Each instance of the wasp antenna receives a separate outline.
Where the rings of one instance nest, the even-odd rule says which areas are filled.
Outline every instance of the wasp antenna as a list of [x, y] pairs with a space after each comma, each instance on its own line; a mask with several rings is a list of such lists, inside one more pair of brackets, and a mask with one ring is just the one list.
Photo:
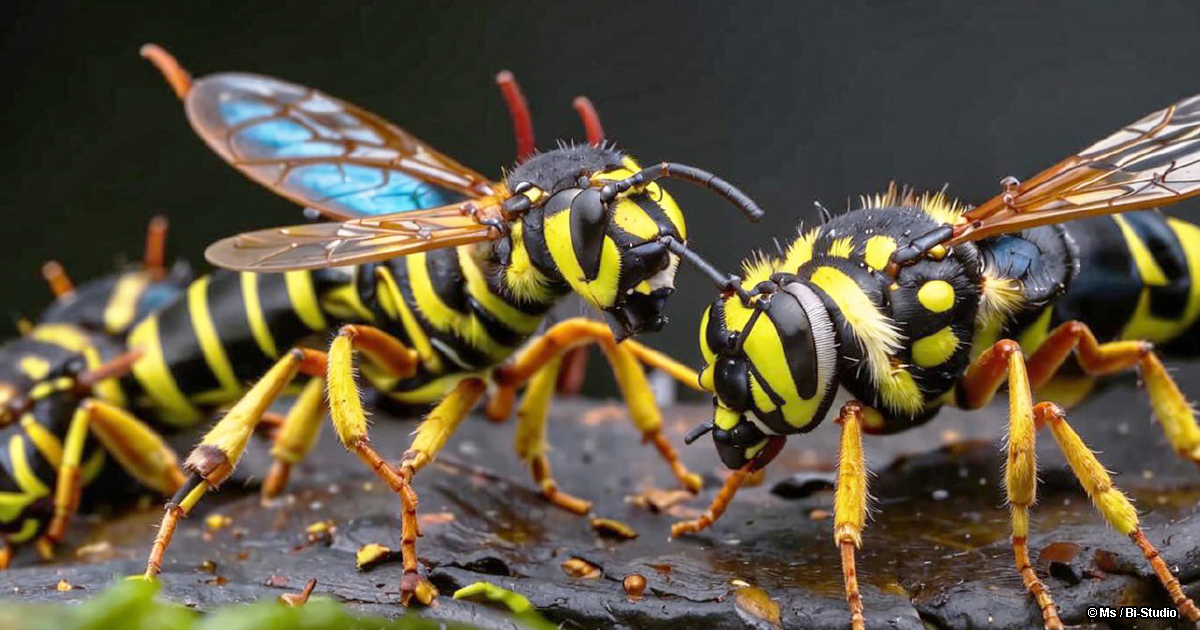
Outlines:
[[702, 422], [692, 429], [685, 435], [684, 440], [685, 444], [691, 444], [696, 440], [715, 429], [715, 424], [710, 421], [706, 422]]
[[584, 126], [587, 142], [591, 145], [597, 147], [602, 147], [605, 141], [605, 134], [598, 114], [592, 102], [585, 96], [577, 96], [572, 102], [572, 105], [580, 117]]
[[765, 213], [749, 196], [727, 181], [712, 173], [696, 167], [672, 162], [663, 162], [643, 169], [628, 178], [614, 183], [618, 191], [623, 191], [633, 186], [640, 186], [660, 178], [676, 179], [689, 182], [709, 189], [728, 201], [741, 211], [753, 222], [760, 220]]
[[162, 74], [177, 96], [181, 100], [189, 93], [192, 83], [192, 77], [179, 63], [176, 58], [157, 44], [149, 43], [143, 45], [139, 51], [140, 55], [152, 63]]
[[832, 219], [832, 215], [830, 211], [819, 201], [814, 201], [814, 206], [818, 211], [820, 215], [822, 224], [828, 223]]
[[535, 153], [536, 145], [532, 120], [527, 101], [512, 72], [504, 69], [496, 75], [495, 80], [500, 90], [512, 120], [517, 148], [517, 163], [523, 162]]
[[150, 220], [147, 231], [144, 258], [144, 266], [147, 272], [156, 280], [160, 279], [165, 276], [165, 254], [166, 240], [169, 224], [168, 219], [163, 215], [156, 215]]
[[64, 268], [58, 261], [50, 260], [43, 265], [42, 270], [43, 277], [49, 285], [51, 290], [56, 297], [63, 297], [74, 293], [74, 286]]
[[671, 236], [663, 236], [658, 239], [670, 252], [678, 255], [681, 259], [686, 261], [711, 280], [725, 293], [736, 293], [744, 304], [749, 305], [751, 296], [741, 287], [741, 278], [737, 275], [723, 273], [693, 250]]

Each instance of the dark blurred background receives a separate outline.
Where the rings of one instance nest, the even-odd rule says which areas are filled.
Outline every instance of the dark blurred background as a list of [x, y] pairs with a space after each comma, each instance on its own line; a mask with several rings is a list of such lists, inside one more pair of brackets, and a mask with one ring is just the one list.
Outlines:
[[[3, 27], [0, 194], [5, 310], [32, 315], [50, 298], [37, 269], [47, 257], [58, 258], [79, 280], [110, 269], [117, 255], [139, 256], [147, 217], [163, 211], [174, 221], [169, 252], [200, 264], [204, 244], [238, 231], [299, 221], [300, 210], [235, 173], [206, 148], [187, 125], [179, 104], [157, 73], [136, 54], [148, 40], [166, 45], [195, 75], [230, 69], [261, 72], [315, 87], [372, 109], [485, 174], [495, 176], [513, 160], [513, 132], [492, 78], [498, 69], [513, 69], [529, 96], [541, 147], [583, 134], [569, 101], [580, 92], [593, 97], [609, 135], [644, 161], [671, 159], [710, 168], [753, 194], [770, 215], [753, 227], [723, 203], [684, 184], [670, 187], [685, 209], [694, 244], [723, 267], [731, 268], [752, 249], [794, 234], [797, 222], [814, 219], [814, 199], [838, 211], [860, 193], [881, 189], [892, 179], [929, 189], [950, 182], [952, 193], [974, 203], [992, 196], [1004, 174], [1026, 177], [1127, 122], [1200, 90], [1200, 4], [1194, 0], [1122, 2], [788, 2], [594, 3], [386, 2], [363, 4], [311, 0], [241, 3], [73, 3], [46, 0], [8, 4]], [[674, 323], [648, 342], [695, 364], [697, 317], [714, 290], [692, 273], [683, 273], [670, 312]], [[1172, 209], [1181, 216], [1200, 220], [1200, 204]]]

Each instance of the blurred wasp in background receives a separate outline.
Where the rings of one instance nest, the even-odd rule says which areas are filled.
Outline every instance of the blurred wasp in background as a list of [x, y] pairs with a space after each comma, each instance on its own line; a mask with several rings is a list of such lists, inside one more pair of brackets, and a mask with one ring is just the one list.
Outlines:
[[[186, 265], [178, 264], [168, 271], [163, 264], [166, 223], [160, 216], [151, 221], [144, 263], [76, 287], [57, 262], [48, 262], [42, 270], [57, 298], [35, 322], [22, 321], [22, 336], [0, 345], [0, 568], [7, 567], [17, 547], [32, 544], [47, 558], [66, 533], [68, 523], [79, 507], [86, 487], [97, 488], [88, 495], [95, 502], [119, 497], [131, 477], [139, 486], [170, 496], [186, 481], [174, 452], [158, 435], [172, 426], [141, 419], [129, 411], [130, 395], [123, 383], [141, 353], [125, 348], [124, 334], [152, 313], [181, 297], [192, 276]], [[114, 469], [128, 474], [122, 481]]]
[[[340, 440], [402, 498], [402, 602], [431, 602], [437, 591], [420, 574], [416, 552], [417, 498], [411, 484], [414, 474], [431, 461], [492, 384], [495, 389], [486, 409], [493, 420], [509, 416], [518, 388], [529, 386], [518, 413], [517, 448], [546, 497], [560, 507], [583, 514], [591, 504], [557, 490], [545, 454], [545, 420], [563, 354], [577, 345], [598, 344], [606, 354], [635, 424], [689, 490], [698, 491], [701, 479], [685, 469], [660, 430], [662, 419], [641, 366], [655, 366], [695, 388], [695, 372], [625, 337], [662, 326], [678, 263], [677, 247], [687, 239], [684, 214], [657, 180], [678, 178], [710, 189], [756, 221], [763, 213], [751, 199], [729, 183], [696, 167], [666, 162], [645, 168], [604, 140], [597, 119], [586, 102], [577, 102], [589, 131], [589, 143], [535, 153], [527, 105], [507, 72], [498, 77], [517, 129], [520, 161], [500, 182], [490, 181], [372, 113], [314, 90], [256, 74], [222, 73], [195, 80], [163, 49], [149, 44], [142, 51], [161, 71], [183, 103], [192, 126], [215, 152], [250, 178], [333, 221], [251, 232], [216, 242], [205, 251], [209, 262], [241, 273], [223, 272], [189, 289], [189, 300], [215, 315], [190, 348], [198, 369], [209, 368], [215, 398], [238, 400], [184, 462], [189, 479], [169, 504], [146, 566], [146, 578], [155, 577], [178, 520], [229, 476], [268, 406], [300, 372], [313, 378], [297, 404], [308, 411], [288, 415], [279, 436], [300, 448], [280, 450], [267, 488], [278, 487], [285, 470], [309, 449], [323, 418], [319, 384], [326, 378], [331, 419]], [[435, 404], [397, 467], [391, 464], [369, 443], [366, 419], [353, 373], [356, 352], [363, 375], [376, 391], [405, 404]], [[185, 413], [197, 395], [171, 381], [150, 323], [141, 338], [149, 349], [133, 370], [145, 369], [147, 393]], [[563, 321], [537, 334], [548, 310], [572, 292], [611, 317], [617, 336], [603, 323], [581, 318]], [[337, 331], [327, 353], [298, 345], [310, 333]], [[240, 382], [260, 376], [242, 398]], [[176, 315], [170, 308], [159, 315], [159, 323]]]
[[714, 397], [714, 417], [688, 434], [688, 443], [710, 431], [721, 460], [735, 471], [701, 518], [674, 524], [673, 536], [702, 530], [720, 517], [747, 474], [763, 468], [780, 452], [788, 436], [812, 431], [824, 419], [840, 384], [854, 396], [837, 414], [842, 436], [835, 503], [835, 530], [853, 629], [866, 627], [854, 563], [866, 517], [867, 479], [861, 433], [890, 434], [922, 424], [946, 404], [974, 410], [988, 403], [1001, 386], [1007, 385], [1010, 406], [1005, 477], [1015, 559], [1024, 584], [1039, 604], [1047, 630], [1063, 628], [1050, 592], [1031, 568], [1027, 544], [1030, 510], [1036, 495], [1035, 431], [1048, 428], [1087, 494], [1110, 525], [1137, 544], [1182, 615], [1196, 624], [1200, 613], [1140, 528], [1136, 510], [1069, 424], [1062, 407], [1047, 398], [1068, 406], [1086, 396], [1096, 378], [1137, 368], [1167, 439], [1180, 456], [1200, 464], [1200, 431], [1192, 409], [1154, 351], [1154, 345], [1189, 341], [1200, 318], [1200, 227], [1149, 210], [1200, 194], [1200, 95], [1140, 119], [1026, 181], [1004, 178], [1002, 193], [973, 209], [947, 197], [945, 192], [920, 194], [895, 189], [862, 199], [859, 208], [833, 218], [823, 209], [823, 225], [803, 232], [775, 257], [760, 255], [744, 264], [744, 278], [724, 274], [690, 251], [680, 252], [719, 284], [723, 294], [704, 312], [699, 341], [705, 362], [699, 384]]

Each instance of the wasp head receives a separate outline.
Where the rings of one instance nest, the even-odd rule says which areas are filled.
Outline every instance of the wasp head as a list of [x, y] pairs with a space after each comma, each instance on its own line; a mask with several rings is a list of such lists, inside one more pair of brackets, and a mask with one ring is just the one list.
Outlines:
[[571, 146], [535, 156], [513, 171], [508, 179], [513, 192], [545, 200], [525, 220], [530, 236], [540, 232], [548, 258], [547, 265], [576, 293], [594, 307], [610, 315], [619, 338], [660, 329], [666, 322], [664, 311], [668, 297], [673, 293], [678, 260], [659, 240], [666, 235], [681, 241], [687, 236], [683, 216], [671, 196], [655, 182], [620, 190], [611, 183], [624, 180], [641, 169], [633, 159], [607, 147]]
[[739, 468], [754, 460], [756, 469], [765, 465], [777, 454], [788, 434], [803, 432], [815, 427], [827, 412], [836, 391], [838, 354], [834, 327], [827, 307], [815, 291], [797, 280], [759, 282], [745, 302], [737, 295], [719, 297], [706, 311], [701, 329], [700, 344], [706, 363], [700, 375], [700, 385], [714, 394], [714, 416], [712, 422], [703, 424], [687, 436], [689, 443], [710, 430], [721, 460], [730, 468]]

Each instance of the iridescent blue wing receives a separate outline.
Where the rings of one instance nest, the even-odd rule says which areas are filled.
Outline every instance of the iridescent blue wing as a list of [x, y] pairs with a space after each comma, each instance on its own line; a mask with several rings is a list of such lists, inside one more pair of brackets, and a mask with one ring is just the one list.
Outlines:
[[459, 164], [398, 127], [365, 110], [312, 89], [264, 76], [240, 73], [223, 73], [206, 76], [195, 82], [184, 98], [186, 113], [195, 130], [216, 153], [251, 178], [296, 203], [316, 209], [328, 217], [342, 220], [383, 215], [446, 205], [463, 199], [493, 195], [497, 186], [483, 176]]
[[1171, 204], [1200, 194], [1200, 94], [1178, 102], [1134, 122], [1000, 195], [965, 213], [956, 227], [950, 244], [1091, 216], [1154, 208]]

